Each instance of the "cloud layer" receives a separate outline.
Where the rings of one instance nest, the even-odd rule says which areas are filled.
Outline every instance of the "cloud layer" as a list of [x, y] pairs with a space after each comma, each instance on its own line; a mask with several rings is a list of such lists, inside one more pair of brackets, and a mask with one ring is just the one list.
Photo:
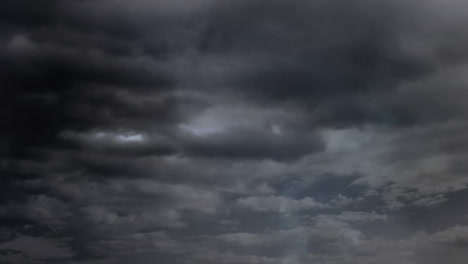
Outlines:
[[467, 176], [468, 132], [467, 105], [468, 34], [464, 28], [468, 21], [468, 5], [460, 0], [400, 1], [342, 0], [254, 0], [136, 1], [110, 0], [46, 0], [39, 3], [28, 0], [5, 0], [0, 3], [0, 119], [2, 123], [0, 131], [0, 262], [5, 263], [230, 263], [294, 264], [299, 263], [401, 263], [405, 264], [464, 263], [468, 245]]

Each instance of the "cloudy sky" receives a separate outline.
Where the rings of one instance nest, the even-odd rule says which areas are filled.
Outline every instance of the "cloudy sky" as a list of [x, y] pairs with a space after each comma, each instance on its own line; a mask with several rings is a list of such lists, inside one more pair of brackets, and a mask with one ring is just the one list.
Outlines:
[[1, 0], [0, 5], [0, 263], [147, 264], [414, 264], [465, 263], [468, 256], [468, 45], [468, 3], [461, 0], [43, 0]]

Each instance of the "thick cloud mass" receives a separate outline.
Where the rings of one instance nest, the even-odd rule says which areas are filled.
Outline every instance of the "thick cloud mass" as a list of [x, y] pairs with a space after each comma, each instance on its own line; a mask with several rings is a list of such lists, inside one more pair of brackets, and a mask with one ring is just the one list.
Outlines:
[[0, 2], [0, 176], [0, 263], [157, 263], [294, 264], [298, 263], [343, 264], [408, 264], [465, 263], [468, 256], [468, 164], [468, 107], [465, 101], [468, 96], [468, 4], [461, 0], [373, 0], [237, 0], [158, 0], [42, 0], [4, 0]]

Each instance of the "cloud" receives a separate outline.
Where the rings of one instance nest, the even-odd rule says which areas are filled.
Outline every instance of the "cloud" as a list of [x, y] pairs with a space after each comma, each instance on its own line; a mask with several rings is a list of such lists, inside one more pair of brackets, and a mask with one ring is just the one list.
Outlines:
[[71, 257], [72, 253], [69, 248], [65, 246], [65, 241], [59, 241], [51, 239], [31, 237], [27, 236], [20, 236], [11, 241], [0, 244], [0, 250], [8, 250], [18, 252], [22, 252], [26, 258], [35, 259], [43, 261], [52, 260], [50, 261], [66, 259]]
[[281, 196], [273, 196], [275, 195], [241, 198], [239, 198], [236, 203], [239, 207], [243, 208], [250, 209], [257, 212], [269, 212], [286, 213], [290, 213], [298, 211], [316, 209], [321, 209], [346, 206], [352, 203], [352, 199], [346, 197], [340, 194], [338, 197], [330, 201], [330, 203], [323, 203], [319, 202], [308, 196], [301, 199], [294, 199], [289, 197]]
[[340, 222], [347, 223], [363, 223], [377, 221], [387, 221], [388, 219], [388, 215], [384, 215], [373, 212], [372, 213], [362, 212], [344, 211], [337, 215], [318, 215], [317, 218], [318, 223], [326, 224], [330, 222], [334, 222], [337, 221], [336, 223]]
[[54, 261], [76, 263], [151, 263], [156, 259], [162, 263], [411, 263], [462, 263], [466, 256], [466, 214], [467, 168], [466, 71], [468, 57], [467, 4], [460, 0], [402, 1], [337, 0], [169, 1], [136, 0], [56, 1], [3, 0], [0, 4], [0, 101], [0, 174], [3, 180], [0, 189], [0, 260], [15, 263], [38, 263], [50, 257]]
[[250, 209], [254, 211], [263, 212], [271, 212], [286, 213], [295, 211], [299, 210], [318, 209], [326, 207], [321, 203], [316, 201], [312, 198], [306, 197], [300, 200], [295, 200], [287, 197], [281, 196], [269, 196], [265, 197], [256, 197], [240, 198], [237, 202], [238, 206]]

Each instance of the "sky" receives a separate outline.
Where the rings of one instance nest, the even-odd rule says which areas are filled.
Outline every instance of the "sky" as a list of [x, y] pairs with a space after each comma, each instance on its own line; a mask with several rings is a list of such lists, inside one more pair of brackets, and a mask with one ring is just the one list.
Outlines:
[[1, 0], [0, 9], [0, 263], [119, 264], [412, 264], [466, 263], [468, 256], [468, 103], [468, 2], [461, 0], [43, 0]]

